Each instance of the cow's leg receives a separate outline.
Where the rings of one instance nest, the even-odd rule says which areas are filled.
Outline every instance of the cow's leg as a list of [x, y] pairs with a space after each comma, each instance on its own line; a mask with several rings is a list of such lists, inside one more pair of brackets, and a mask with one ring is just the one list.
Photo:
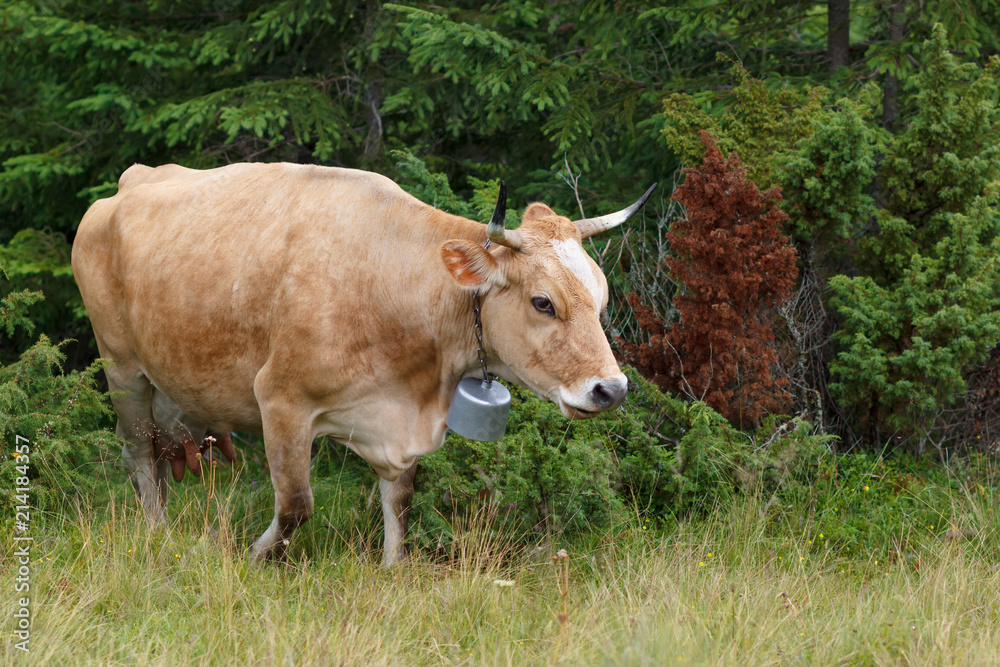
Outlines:
[[313, 497], [309, 481], [312, 439], [308, 416], [292, 409], [278, 409], [262, 406], [263, 427], [266, 453], [275, 492], [275, 514], [270, 526], [254, 545], [253, 552], [258, 559], [282, 558], [285, 554], [292, 533], [311, 516], [313, 509]]
[[166, 518], [165, 509], [167, 501], [169, 488], [168, 483], [168, 474], [170, 474], [170, 464], [167, 460], [157, 459], [154, 464], [154, 478], [156, 481], [156, 485], [159, 491], [160, 506], [164, 508], [164, 519]]
[[123, 366], [110, 366], [106, 370], [114, 408], [118, 416], [116, 433], [124, 442], [122, 452], [123, 462], [130, 475], [130, 479], [139, 496], [147, 516], [156, 523], [166, 523], [165, 505], [167, 496], [167, 466], [156, 462], [154, 450], [154, 440], [158, 435], [152, 415], [152, 385], [141, 371]]
[[384, 523], [384, 566], [389, 567], [403, 560], [407, 556], [404, 541], [408, 527], [408, 521], [414, 490], [414, 481], [417, 464], [415, 463], [406, 470], [394, 481], [380, 479], [379, 486], [382, 504]]

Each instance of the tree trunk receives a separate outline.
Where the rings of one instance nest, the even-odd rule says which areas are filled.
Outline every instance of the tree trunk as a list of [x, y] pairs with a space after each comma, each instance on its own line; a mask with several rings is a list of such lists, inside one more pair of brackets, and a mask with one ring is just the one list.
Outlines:
[[[883, 125], [886, 129], [893, 130], [898, 120], [898, 94], [899, 86], [897, 77], [886, 73], [884, 82], [883, 113]], [[893, 0], [890, 9], [889, 36], [890, 40], [898, 44], [903, 38], [905, 15], [905, 0]]]
[[831, 74], [839, 67], [845, 67], [849, 65], [849, 56], [850, 0], [828, 0], [828, 54], [829, 66]]
[[881, 447], [884, 443], [881, 442], [880, 434], [879, 413], [879, 401], [877, 393], [872, 392], [870, 400], [868, 419], [868, 437], [869, 445], [876, 448]]
[[[365, 102], [368, 107], [367, 116], [368, 131], [363, 144], [363, 154], [365, 162], [373, 163], [382, 151], [383, 125], [380, 110], [383, 99], [378, 69], [373, 67], [368, 69], [367, 73], [371, 77], [365, 93]], [[367, 0], [366, 9], [366, 22], [365, 37], [366, 45], [371, 43], [374, 38], [380, 6], [379, 0]]]

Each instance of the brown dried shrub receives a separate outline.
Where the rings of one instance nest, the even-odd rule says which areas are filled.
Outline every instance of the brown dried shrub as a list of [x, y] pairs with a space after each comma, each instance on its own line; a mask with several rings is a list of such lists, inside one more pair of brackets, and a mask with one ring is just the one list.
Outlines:
[[789, 297], [797, 274], [795, 250], [780, 229], [787, 217], [778, 205], [782, 198], [777, 187], [763, 193], [747, 176], [735, 152], [724, 160], [708, 131], [700, 132], [706, 149], [703, 166], [684, 170], [685, 180], [672, 197], [686, 208], [686, 216], [674, 222], [667, 236], [673, 255], [664, 261], [672, 278], [683, 287], [672, 301], [679, 320], [670, 325], [657, 318], [652, 309], [633, 293], [628, 296], [646, 340], [639, 342], [619, 341], [627, 360], [665, 391], [677, 391], [702, 399], [736, 425], [757, 424], [765, 414], [788, 411], [791, 401], [786, 380], [772, 375], [778, 359], [775, 347], [776, 308]]

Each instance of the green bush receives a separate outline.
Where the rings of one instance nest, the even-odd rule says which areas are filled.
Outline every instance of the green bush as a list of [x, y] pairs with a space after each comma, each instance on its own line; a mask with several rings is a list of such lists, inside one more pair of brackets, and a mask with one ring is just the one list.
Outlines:
[[950, 52], [945, 32], [939, 27], [923, 47], [925, 66], [915, 77], [917, 109], [907, 128], [890, 143], [877, 175], [884, 205], [876, 214], [877, 227], [860, 240], [857, 260], [863, 276], [835, 276], [830, 282], [831, 302], [841, 317], [841, 327], [832, 335], [839, 353], [829, 367], [834, 380], [829, 389], [844, 405], [856, 409], [873, 445], [886, 434], [916, 439], [921, 450], [928, 441], [941, 448], [949, 426], [974, 419], [974, 411], [953, 408], [967, 388], [965, 375], [970, 366], [984, 361], [1000, 335], [1000, 262], [1000, 112], [995, 103], [1000, 84], [1000, 59], [994, 57], [986, 68], [961, 62]]
[[[113, 414], [106, 394], [98, 390], [94, 377], [103, 365], [98, 362], [81, 371], [61, 372], [64, 356], [59, 345], [54, 345], [44, 334], [14, 362], [0, 367], [0, 479], [3, 485], [0, 497], [1, 526], [8, 529], [15, 521], [15, 506], [30, 504], [34, 515], [54, 509], [67, 500], [93, 490], [99, 478], [99, 462], [117, 447], [118, 440], [110, 430]], [[33, 326], [27, 316], [28, 307], [40, 300], [41, 294], [18, 291], [8, 294], [0, 303], [0, 330], [9, 338], [19, 326], [31, 331]], [[16, 490], [18, 486], [30, 488], [27, 504]], [[15, 450], [16, 444], [23, 444], [28, 443], [28, 452]], [[27, 485], [18, 480], [26, 477]]]
[[503, 526], [523, 537], [548, 533], [574, 533], [611, 527], [625, 516], [635, 515], [667, 525], [692, 515], [706, 515], [721, 504], [738, 500], [746, 492], [775, 493], [794, 486], [808, 487], [822, 465], [830, 459], [829, 436], [810, 434], [809, 424], [796, 420], [772, 418], [753, 434], [739, 431], [704, 403], [687, 403], [665, 395], [629, 367], [630, 395], [621, 409], [587, 421], [566, 422], [555, 405], [515, 388], [506, 437], [499, 443], [471, 441], [451, 433], [444, 447], [420, 460], [412, 521], [416, 543], [424, 546], [448, 542], [455, 519], [484, 508]]

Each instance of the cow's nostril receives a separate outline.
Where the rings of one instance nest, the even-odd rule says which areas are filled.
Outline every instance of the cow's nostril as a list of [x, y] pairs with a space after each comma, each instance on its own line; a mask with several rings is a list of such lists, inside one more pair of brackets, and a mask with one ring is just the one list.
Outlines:
[[592, 390], [592, 397], [595, 404], [603, 409], [611, 405], [611, 399], [602, 384], [597, 384]]
[[603, 383], [597, 383], [592, 390], [592, 398], [595, 404], [602, 410], [615, 406], [621, 403], [627, 393], [627, 386], [608, 385]]

